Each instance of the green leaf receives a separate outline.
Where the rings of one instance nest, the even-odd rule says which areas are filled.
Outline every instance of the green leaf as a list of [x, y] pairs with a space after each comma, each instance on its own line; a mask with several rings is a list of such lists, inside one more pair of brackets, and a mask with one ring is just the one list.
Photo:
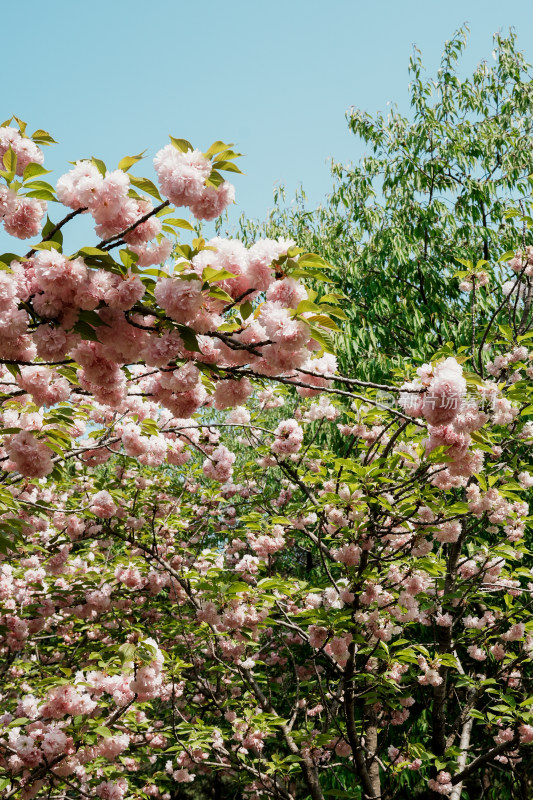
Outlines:
[[47, 131], [40, 129], [38, 129], [32, 134], [31, 139], [38, 144], [47, 145], [57, 143]]
[[329, 317], [320, 314], [307, 318], [305, 321], [309, 323], [313, 323], [329, 329], [334, 331], [338, 331], [340, 330], [336, 323]]
[[121, 159], [118, 164], [118, 169], [126, 172], [136, 163], [141, 160], [144, 156], [146, 150], [134, 156], [127, 156]]
[[445, 463], [453, 461], [454, 459], [447, 456], [448, 446], [444, 445], [434, 448], [426, 457], [427, 461], [431, 463]]
[[321, 282], [328, 283], [333, 283], [333, 280], [322, 272], [317, 270], [305, 269], [301, 269], [297, 267], [289, 271], [290, 277], [298, 278], [302, 277], [306, 278], [310, 278]]
[[48, 174], [52, 171], [46, 170], [43, 166], [37, 163], [29, 163], [25, 169], [23, 175], [23, 181], [27, 181], [38, 176]]
[[220, 173], [215, 170], [213, 170], [210, 175], [205, 181], [205, 185], [213, 188], [217, 188], [224, 183], [224, 178], [220, 174]]
[[52, 193], [54, 192], [54, 187], [50, 183], [43, 181], [38, 180], [34, 180], [26, 184], [25, 189], [43, 189], [48, 191]]
[[91, 158], [91, 163], [95, 166], [96, 166], [98, 170], [103, 177], [105, 177], [107, 170], [105, 163], [101, 160], [94, 157]]
[[156, 435], [159, 433], [159, 429], [155, 420], [151, 419], [146, 419], [141, 422], [141, 429], [143, 434], [150, 435]]
[[130, 175], [130, 183], [138, 189], [150, 195], [156, 199], [161, 202], [162, 200], [161, 196], [157, 188], [152, 181], [146, 178], [141, 178], [134, 176]]
[[93, 733], [94, 732], [104, 737], [104, 738], [108, 738], [112, 736], [113, 734], [111, 730], [105, 726], [99, 725], [93, 729]]
[[3, 253], [0, 257], [1, 261], [6, 264], [10, 264], [13, 261], [24, 261], [24, 259], [20, 256], [16, 254], [12, 253]]
[[516, 255], [516, 251], [512, 250], [508, 250], [510, 251], [507, 251], [497, 259], [498, 263], [506, 262], [512, 260]]
[[446, 653], [439, 656], [439, 660], [444, 666], [457, 669], [457, 660], [452, 654]]
[[125, 268], [129, 269], [137, 263], [139, 257], [138, 254], [133, 252], [126, 248], [119, 251], [119, 256]]
[[202, 275], [202, 279], [206, 282], [212, 283], [218, 281], [229, 279], [237, 277], [234, 273], [232, 273], [225, 269], [216, 269], [210, 266], [204, 268]]
[[6, 367], [12, 376], [16, 378], [19, 377], [21, 373], [18, 364], [5, 364]]
[[3, 157], [3, 163], [7, 171], [14, 174], [16, 171], [17, 160], [17, 156], [11, 147], [9, 146]]
[[109, 253], [98, 248], [88, 247], [84, 247], [70, 257], [71, 259], [80, 256], [84, 259], [88, 266], [93, 266], [102, 268], [120, 274], [122, 268], [117, 264]]
[[346, 314], [342, 309], [323, 303], [321, 303], [319, 308], [321, 312], [324, 312], [339, 319], [347, 320], [349, 318]]
[[481, 488], [485, 493], [487, 490], [487, 483], [485, 478], [486, 477], [481, 474], [477, 474], [476, 477]]
[[513, 337], [513, 332], [509, 325], [498, 325], [498, 327], [504, 338], [510, 341], [512, 341]]
[[317, 329], [314, 325], [310, 325], [312, 333], [311, 334], [313, 340], [320, 344], [324, 352], [328, 353], [335, 354], [335, 348], [333, 340], [331, 336], [323, 329]]
[[176, 326], [180, 336], [185, 346], [189, 351], [194, 352], [201, 352], [195, 332], [190, 328], [183, 325], [179, 324]]
[[80, 255], [95, 256], [110, 258], [109, 254], [108, 252], [95, 247], [91, 247], [87, 246], [80, 249], [78, 252]]
[[44, 189], [37, 189], [26, 193], [25, 196], [31, 198], [42, 200], [49, 202], [57, 202], [55, 195], [51, 191]]
[[47, 241], [39, 243], [34, 245], [33, 249], [38, 251], [41, 250], [46, 251], [50, 251], [53, 249], [60, 250], [62, 245], [58, 242], [52, 239]]
[[193, 226], [187, 221], [183, 219], [175, 218], [165, 218], [164, 220], [165, 224], [172, 225], [172, 226], [182, 228], [186, 230], [193, 231], [195, 230]]
[[300, 301], [296, 309], [296, 313], [301, 314], [305, 312], [315, 312], [320, 313], [322, 309], [319, 306], [307, 299]]
[[316, 267], [322, 269], [334, 269], [334, 267], [317, 254], [311, 253], [302, 253], [298, 260], [298, 267]]
[[237, 165], [232, 162], [228, 161], [217, 161], [213, 163], [213, 168], [219, 170], [223, 171], [227, 171], [236, 173], [243, 174], [241, 170], [237, 166]]
[[103, 326], [110, 327], [106, 322], [105, 323], [96, 311], [92, 310], [82, 310], [79, 314], [79, 319], [94, 327], [98, 327]]
[[192, 250], [190, 246], [185, 244], [176, 244], [175, 249], [176, 253], [182, 256], [186, 260], [190, 260], [192, 257]]
[[[226, 144], [220, 141], [215, 141], [209, 148], [204, 155], [208, 158], [211, 158], [212, 156], [222, 152], [232, 147], [232, 144]], [[182, 139], [178, 141], [183, 141]]]
[[483, 387], [485, 385], [484, 382], [476, 373], [463, 371], [463, 377], [466, 379], [467, 383], [472, 384]]
[[13, 118], [17, 123], [18, 124], [21, 135], [24, 136], [26, 128], [27, 128], [27, 123], [21, 120], [17, 117], [14, 114]]
[[192, 144], [188, 140], [177, 138], [170, 136], [171, 141], [173, 146], [180, 151], [185, 153], [194, 149]]
[[[47, 216], [47, 220], [42, 230], [42, 235], [43, 239], [48, 237], [50, 233], [54, 230], [55, 224]], [[55, 242], [61, 247], [63, 243], [63, 235], [61, 230], [59, 229], [47, 240], [50, 241]]]
[[221, 300], [227, 303], [232, 303], [233, 299], [230, 295], [221, 288], [220, 287], [214, 286], [209, 290], [208, 295], [210, 297]]
[[240, 305], [239, 309], [242, 319], [245, 320], [253, 313], [253, 307], [250, 301], [247, 300]]
[[328, 293], [320, 298], [318, 302], [321, 304], [323, 303], [338, 304], [339, 302], [344, 296], [338, 293]]
[[218, 160], [233, 160], [238, 158], [243, 157], [244, 154], [237, 152], [233, 151], [232, 149], [228, 149], [218, 154]]
[[97, 342], [99, 341], [95, 331], [91, 325], [84, 321], [80, 319], [76, 323], [73, 328], [74, 332], [79, 333], [82, 338], [86, 340]]
[[9, 724], [8, 727], [19, 727], [26, 724], [31, 721], [30, 719], [25, 717], [20, 717], [22, 718], [17, 718], [12, 720]]

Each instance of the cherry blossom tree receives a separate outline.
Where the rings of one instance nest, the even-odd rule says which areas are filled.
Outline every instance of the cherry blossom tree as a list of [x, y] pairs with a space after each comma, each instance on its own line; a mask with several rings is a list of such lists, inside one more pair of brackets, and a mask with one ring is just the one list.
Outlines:
[[[378, 800], [405, 797], [528, 797], [532, 734], [533, 564], [528, 544], [531, 443], [533, 249], [526, 244], [531, 219], [518, 211], [525, 240], [497, 261], [464, 262], [454, 278], [468, 295], [459, 325], [470, 324], [469, 346], [446, 343], [423, 364], [414, 360], [384, 384], [338, 373], [334, 350], [336, 331], [344, 322], [343, 297], [330, 290], [330, 265], [289, 241], [204, 240], [188, 221], [173, 216], [173, 207], [187, 207], [195, 220], [213, 219], [233, 200], [233, 189], [220, 173], [237, 170], [232, 147], [217, 141], [204, 154], [178, 138], [154, 156], [158, 186], [129, 172], [141, 159], [129, 156], [110, 172], [99, 159], [80, 161], [53, 185], [47, 182], [41, 146], [52, 140], [43, 130], [27, 137], [24, 122], [9, 120], [0, 129], [3, 164], [2, 214], [6, 232], [18, 239], [36, 239], [25, 254], [4, 253], [0, 275], [2, 431], [0, 606], [2, 662], [0, 750], [0, 788], [5, 798], [163, 798], [199, 796], [322, 800], [331, 796]], [[61, 229], [81, 213], [93, 218], [96, 242], [65, 255]], [[327, 451], [319, 434], [329, 426], [342, 435], [344, 453]], [[61, 221], [45, 220], [47, 202], [67, 206]], [[193, 229], [190, 245], [176, 234]], [[478, 323], [479, 296], [483, 296], [483, 325]]]

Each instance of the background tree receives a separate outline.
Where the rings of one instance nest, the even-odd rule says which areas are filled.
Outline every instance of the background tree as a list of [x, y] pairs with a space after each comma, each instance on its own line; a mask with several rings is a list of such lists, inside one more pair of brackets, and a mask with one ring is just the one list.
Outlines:
[[[424, 359], [453, 336], [458, 347], [467, 343], [468, 332], [463, 313], [465, 302], [457, 281], [450, 279], [459, 266], [458, 260], [488, 261], [520, 242], [519, 228], [506, 213], [530, 195], [533, 166], [533, 88], [528, 64], [516, 46], [516, 34], [495, 35], [492, 60], [481, 62], [469, 77], [462, 77], [460, 57], [465, 53], [467, 28], [462, 28], [446, 43], [436, 78], [426, 76], [420, 52], [415, 48], [409, 64], [411, 112], [403, 114], [397, 109], [375, 115], [353, 108], [346, 113], [350, 129], [368, 150], [357, 165], [333, 164], [334, 190], [316, 210], [308, 209], [304, 191], [299, 192], [295, 206], [285, 207], [283, 190], [275, 193], [276, 206], [262, 225], [242, 218], [241, 232], [251, 240], [260, 233], [292, 236], [303, 246], [321, 254], [337, 267], [333, 276], [336, 287], [347, 296], [349, 321], [343, 325], [344, 337], [338, 342], [341, 371], [380, 380], [406, 359]], [[493, 298], [491, 293], [477, 307], [484, 321]]]

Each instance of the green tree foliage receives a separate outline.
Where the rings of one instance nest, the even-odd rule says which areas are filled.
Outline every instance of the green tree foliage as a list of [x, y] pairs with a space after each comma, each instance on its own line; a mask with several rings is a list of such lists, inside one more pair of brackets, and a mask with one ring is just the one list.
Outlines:
[[[300, 191], [295, 204], [285, 207], [283, 190], [275, 193], [276, 206], [262, 225], [241, 219], [242, 232], [251, 240], [261, 232], [270, 236], [289, 235], [311, 251], [322, 253], [335, 267], [335, 287], [346, 295], [349, 320], [343, 326], [340, 371], [381, 380], [408, 358], [423, 360], [449, 340], [453, 328], [456, 346], [467, 344], [467, 328], [464, 319], [465, 296], [459, 290], [459, 281], [449, 279], [459, 267], [457, 260], [490, 261], [522, 239], [519, 223], [507, 213], [529, 197], [533, 167], [533, 87], [528, 63], [517, 49], [515, 33], [495, 36], [492, 58], [479, 64], [469, 77], [462, 77], [461, 59], [466, 47], [466, 29], [461, 29], [445, 45], [436, 78], [426, 76], [420, 52], [415, 48], [410, 61], [410, 111], [404, 115], [394, 106], [388, 114], [373, 115], [353, 108], [346, 113], [350, 129], [366, 147], [366, 154], [357, 165], [332, 164], [335, 183], [332, 194], [314, 211], [307, 209], [304, 191]], [[489, 293], [476, 310], [484, 316], [499, 298]]]

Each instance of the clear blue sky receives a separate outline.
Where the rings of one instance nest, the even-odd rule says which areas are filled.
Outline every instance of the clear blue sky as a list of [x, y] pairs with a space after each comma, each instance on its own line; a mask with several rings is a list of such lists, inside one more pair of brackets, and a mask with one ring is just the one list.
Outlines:
[[[529, 61], [533, 61], [533, 5], [530, 0], [445, 0], [268, 0], [195, 0], [53, 0], [47, 3], [30, 0], [26, 4], [6, 3], [2, 8], [3, 54], [2, 119], [13, 113], [28, 121], [31, 131], [39, 126], [50, 131], [60, 144], [46, 150], [47, 162], [60, 175], [67, 161], [95, 154], [114, 167], [121, 156], [147, 149], [151, 157], [168, 139], [168, 134], [189, 139], [203, 150], [216, 138], [235, 143], [246, 156], [241, 165], [247, 176], [235, 179], [238, 205], [233, 220], [242, 212], [262, 219], [271, 205], [274, 184], [285, 183], [290, 196], [301, 181], [314, 204], [330, 189], [329, 156], [342, 161], [355, 160], [363, 153], [347, 129], [344, 113], [352, 105], [374, 112], [393, 100], [406, 110], [408, 60], [413, 42], [422, 50], [429, 70], [435, 70], [443, 42], [466, 20], [472, 29], [464, 69], [491, 55], [493, 32], [514, 26]], [[136, 173], [151, 175], [151, 164], [137, 166]]]

